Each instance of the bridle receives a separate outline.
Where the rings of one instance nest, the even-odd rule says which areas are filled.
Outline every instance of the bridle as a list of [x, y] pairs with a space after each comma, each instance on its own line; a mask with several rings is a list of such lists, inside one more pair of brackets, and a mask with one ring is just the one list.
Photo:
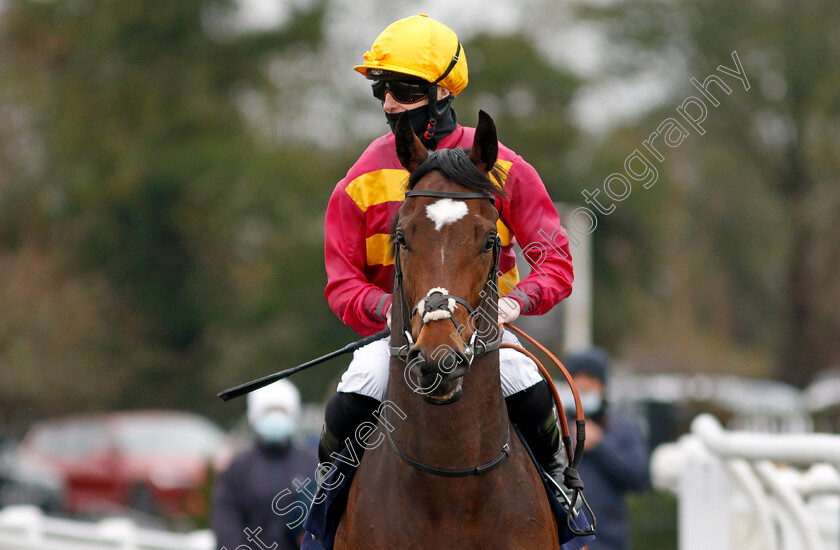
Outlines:
[[[584, 485], [577, 471], [582, 458], [585, 445], [585, 422], [579, 395], [569, 372], [550, 351], [515, 326], [507, 325], [515, 332], [535, 345], [553, 361], [562, 372], [574, 395], [577, 414], [577, 439], [573, 455], [571, 438], [565, 416], [561, 413], [562, 440], [569, 464], [564, 471], [564, 485], [574, 492], [570, 501], [565, 496], [568, 507], [566, 522], [570, 531], [579, 537], [594, 534], [597, 520], [583, 494]], [[408, 307], [404, 294], [402, 273], [399, 260], [399, 251], [394, 250], [395, 264], [394, 302], [399, 298], [403, 314], [403, 332], [408, 342], [401, 346], [390, 346], [390, 354], [407, 363], [408, 352], [413, 344], [410, 329], [414, 314], [421, 314], [421, 330], [425, 323], [424, 314], [433, 311], [447, 311], [459, 335], [461, 328], [452, 314], [456, 303], [465, 307], [472, 317], [474, 310], [467, 301], [457, 296], [432, 291], [415, 305], [407, 319], [404, 314]], [[510, 426], [508, 422], [505, 441], [500, 452], [494, 459], [472, 468], [454, 470], [432, 467], [411, 458], [399, 450], [391, 435], [391, 430], [383, 430], [392, 450], [403, 462], [420, 471], [442, 477], [462, 477], [480, 475], [493, 470], [505, 461], [510, 454]], [[470, 338], [469, 349], [473, 350], [468, 359], [470, 365], [474, 357], [503, 347], [516, 349], [535, 362], [544, 380], [551, 381], [551, 377], [537, 358], [521, 347], [510, 344], [501, 344], [501, 330], [496, 329], [498, 336], [493, 342], [484, 342], [477, 339], [478, 327]], [[497, 277], [501, 250], [501, 242], [497, 234], [493, 247], [494, 254], [493, 265], [485, 283], [485, 291], [481, 293], [482, 300], [478, 307], [480, 309], [488, 299], [498, 299]], [[456, 192], [412, 190], [405, 194], [406, 198], [419, 196], [460, 199], [488, 199], [495, 205], [494, 195], [481, 192]], [[572, 522], [572, 518], [577, 517], [576, 506], [579, 499], [593, 521], [584, 529], [577, 529]], [[551, 382], [550, 387], [558, 412], [564, 410], [555, 386]], [[541, 474], [545, 481], [561, 490], [561, 494], [565, 494], [555, 480], [543, 470]], [[387, 421], [383, 410], [383, 420]]]
[[[406, 363], [413, 344], [411, 333], [411, 323], [415, 315], [420, 315], [420, 331], [427, 322], [448, 318], [452, 321], [457, 334], [461, 335], [463, 328], [454, 317], [454, 310], [458, 304], [465, 308], [471, 319], [477, 310], [483, 310], [488, 300], [498, 300], [497, 276], [501, 253], [501, 239], [496, 234], [493, 245], [493, 263], [487, 277], [479, 305], [474, 309], [468, 301], [458, 296], [449, 294], [442, 289], [433, 289], [412, 308], [409, 315], [404, 315], [409, 308], [403, 285], [403, 275], [400, 263], [398, 250], [394, 251], [395, 265], [394, 302], [400, 302], [402, 309], [403, 333], [407, 341], [402, 346], [389, 346], [391, 355]], [[506, 460], [510, 453], [510, 428], [508, 424], [505, 441], [499, 454], [493, 460], [472, 468], [457, 470], [442, 469], [426, 465], [409, 457], [399, 450], [389, 431], [385, 430], [388, 441], [393, 451], [403, 462], [423, 472], [444, 477], [461, 477], [484, 474], [494, 469]], [[478, 338], [479, 330], [477, 325], [471, 336], [462, 357], [466, 364], [464, 375], [469, 370], [474, 358], [499, 349], [502, 341], [501, 329], [496, 325], [487, 328], [487, 334], [495, 333], [496, 337], [491, 342]], [[470, 199], [481, 199], [490, 200], [495, 205], [495, 196], [486, 192], [455, 192], [424, 190], [412, 190], [405, 193], [405, 198], [418, 197], [448, 198], [461, 200]]]
[[[471, 319], [476, 314], [476, 310], [486, 312], [485, 304], [498, 296], [497, 276], [501, 253], [501, 239], [496, 234], [493, 245], [493, 262], [485, 283], [485, 288], [480, 294], [482, 298], [477, 308], [473, 308], [469, 302], [461, 297], [444, 292], [445, 289], [433, 289], [412, 307], [408, 316], [403, 315], [403, 333], [407, 341], [403, 346], [390, 346], [390, 354], [405, 362], [414, 343], [411, 334], [411, 323], [415, 315], [420, 315], [421, 324], [420, 331], [427, 322], [439, 318], [449, 318], [453, 324], [458, 335], [463, 334], [464, 327], [454, 318], [454, 310], [459, 304], [464, 307]], [[484, 333], [478, 329], [474, 330], [463, 354], [468, 366], [472, 364], [474, 358], [499, 349], [501, 342], [501, 331], [496, 327], [488, 327], [487, 334], [496, 333], [496, 338], [488, 342], [478, 338], [479, 333]], [[495, 205], [495, 198], [492, 194], [484, 192], [455, 192], [424, 190], [413, 190], [405, 193], [406, 198], [422, 196], [426, 197], [460, 199], [488, 199]], [[403, 286], [403, 275], [398, 251], [394, 251], [395, 281], [394, 288], [395, 302], [398, 297], [404, 313], [408, 308]]]

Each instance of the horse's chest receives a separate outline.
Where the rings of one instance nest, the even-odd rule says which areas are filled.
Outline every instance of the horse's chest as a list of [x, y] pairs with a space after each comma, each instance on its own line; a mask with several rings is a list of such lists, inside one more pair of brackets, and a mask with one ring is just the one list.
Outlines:
[[[416, 483], [405, 482], [417, 472], [401, 472], [399, 463], [373, 465], [371, 461], [361, 467], [354, 482], [342, 531], [347, 549], [363, 548], [372, 550], [401, 548], [448, 549], [482, 549], [545, 548], [556, 547], [556, 533], [552, 518], [539, 499], [532, 498], [535, 492], [523, 490], [521, 483], [488, 483], [490, 477], [449, 479], [425, 477], [420, 489]], [[499, 481], [510, 480], [499, 475]]]
[[354, 526], [344, 533], [345, 549], [390, 550], [397, 548], [422, 548], [426, 550], [492, 550], [557, 548], [556, 539], [551, 532], [553, 525], [544, 525], [545, 529], [535, 530], [537, 518], [513, 518], [504, 515], [493, 518], [488, 517], [478, 521], [465, 521], [462, 517], [454, 516], [442, 521], [435, 521], [427, 515], [415, 515], [381, 508], [378, 515], [365, 518], [355, 518]]

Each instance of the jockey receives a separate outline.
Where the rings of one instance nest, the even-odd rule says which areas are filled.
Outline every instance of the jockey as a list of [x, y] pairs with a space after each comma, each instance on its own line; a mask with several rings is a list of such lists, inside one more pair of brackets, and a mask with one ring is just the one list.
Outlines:
[[[454, 31], [423, 14], [395, 21], [380, 34], [356, 70], [372, 82], [373, 96], [380, 101], [392, 132], [375, 140], [335, 188], [329, 201], [325, 223], [325, 260], [328, 279], [325, 294], [332, 309], [345, 323], [366, 337], [390, 324], [391, 296], [394, 268], [389, 239], [392, 222], [402, 202], [407, 173], [397, 159], [393, 131], [402, 112], [408, 112], [413, 130], [428, 149], [470, 147], [475, 129], [460, 126], [450, 103], [468, 85], [467, 57]], [[536, 170], [515, 153], [499, 143], [498, 165], [506, 175], [501, 182], [508, 196], [501, 203], [498, 231], [502, 241], [499, 275], [499, 323], [511, 322], [521, 315], [543, 314], [571, 293], [573, 274], [566, 233], [561, 227], [557, 213]], [[531, 360], [512, 349], [499, 350], [502, 389], [510, 419], [516, 424], [542, 467], [560, 484], [567, 464], [550, 389]], [[390, 358], [387, 338], [358, 349], [327, 406], [319, 447], [320, 462], [328, 463], [362, 422], [375, 419], [372, 413], [386, 396]], [[513, 246], [518, 241], [533, 269], [527, 278], [520, 280], [515, 263]], [[519, 344], [512, 332], [503, 330], [503, 341]]]

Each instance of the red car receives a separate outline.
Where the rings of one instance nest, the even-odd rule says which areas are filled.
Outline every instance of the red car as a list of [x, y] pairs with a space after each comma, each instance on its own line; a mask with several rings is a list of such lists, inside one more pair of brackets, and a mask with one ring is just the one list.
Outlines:
[[223, 467], [232, 454], [223, 431], [210, 421], [195, 414], [173, 411], [137, 411], [95, 415], [75, 416], [44, 421], [32, 427], [22, 441], [19, 450], [21, 459], [52, 469], [65, 478], [65, 511], [75, 514], [100, 514], [118, 507], [127, 507], [158, 515], [178, 518], [204, 514], [208, 504], [202, 489], [211, 470]]

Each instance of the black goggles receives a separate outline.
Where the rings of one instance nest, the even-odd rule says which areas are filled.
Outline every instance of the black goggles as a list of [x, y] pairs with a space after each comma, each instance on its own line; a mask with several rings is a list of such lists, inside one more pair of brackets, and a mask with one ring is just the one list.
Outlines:
[[381, 80], [377, 80], [371, 84], [374, 97], [379, 100], [385, 102], [385, 91], [389, 91], [393, 96], [395, 100], [401, 103], [414, 103], [420, 101], [428, 96], [430, 84], [424, 81]]

